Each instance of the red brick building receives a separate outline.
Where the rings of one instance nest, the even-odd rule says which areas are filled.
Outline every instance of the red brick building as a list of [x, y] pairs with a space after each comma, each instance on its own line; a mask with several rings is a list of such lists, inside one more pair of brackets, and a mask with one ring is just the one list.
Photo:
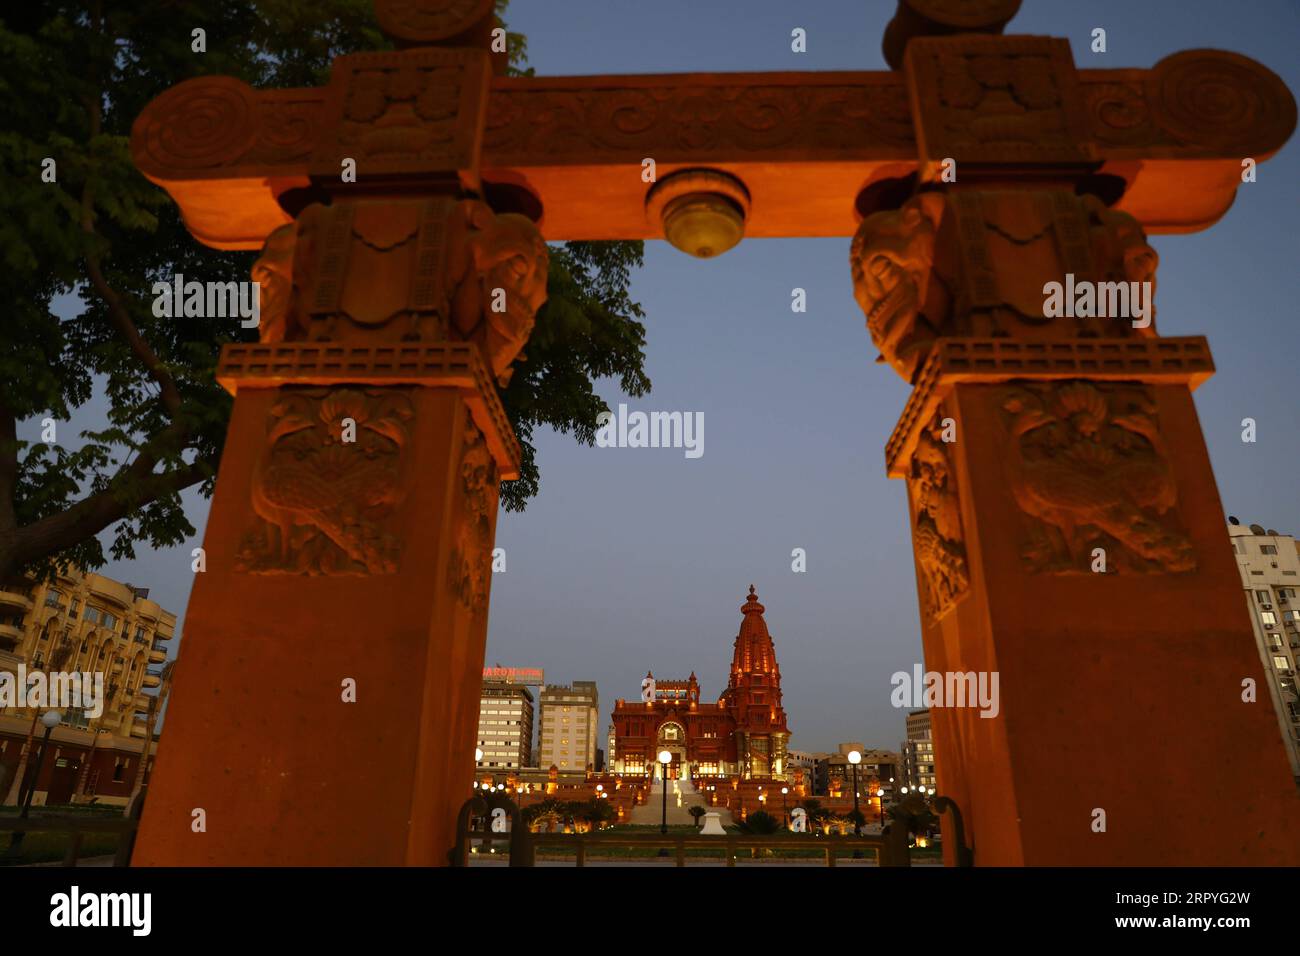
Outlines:
[[651, 672], [646, 679], [655, 683], [653, 700], [617, 701], [612, 717], [615, 730], [614, 752], [610, 764], [612, 773], [633, 776], [651, 773], [658, 753], [665, 749], [673, 755], [669, 776], [714, 777], [738, 777], [742, 779], [786, 778], [786, 749], [790, 734], [781, 699], [780, 672], [773, 645], [755, 589], [751, 586], [734, 646], [729, 682], [716, 703], [700, 703], [700, 687], [693, 671], [688, 679], [655, 681]]

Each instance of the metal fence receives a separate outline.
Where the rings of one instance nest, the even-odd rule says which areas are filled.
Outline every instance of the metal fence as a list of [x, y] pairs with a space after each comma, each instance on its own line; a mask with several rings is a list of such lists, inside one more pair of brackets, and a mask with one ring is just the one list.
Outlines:
[[510, 830], [493, 832], [488, 804], [480, 797], [473, 797], [462, 806], [458, 819], [456, 844], [451, 861], [453, 866], [468, 866], [471, 853], [493, 852], [500, 848], [511, 866], [535, 866], [538, 848], [558, 848], [572, 853], [579, 868], [587, 865], [588, 859], [606, 849], [637, 849], [666, 851], [678, 867], [685, 867], [691, 850], [696, 857], [722, 857], [728, 867], [734, 867], [741, 851], [811, 851], [822, 855], [826, 866], [836, 866], [837, 857], [869, 853], [879, 866], [911, 866], [907, 832], [899, 826], [882, 836], [838, 836], [784, 833], [779, 835], [672, 833], [667, 834], [602, 831], [583, 833], [531, 833], [523, 823], [518, 807], [507, 800], [497, 804], [510, 819]]

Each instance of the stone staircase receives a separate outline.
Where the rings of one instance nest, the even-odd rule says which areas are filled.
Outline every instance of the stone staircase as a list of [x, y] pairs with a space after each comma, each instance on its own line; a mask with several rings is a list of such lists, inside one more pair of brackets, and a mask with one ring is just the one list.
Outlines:
[[[690, 814], [690, 807], [699, 806], [710, 809], [704, 796], [698, 792], [690, 780], [668, 780], [667, 811], [667, 822], [670, 826], [681, 825], [696, 825]], [[632, 809], [629, 822], [635, 825], [660, 825], [663, 812], [662, 804], [664, 780], [655, 780], [646, 804]], [[716, 808], [723, 826], [729, 825], [732, 821], [730, 812], [722, 807]]]

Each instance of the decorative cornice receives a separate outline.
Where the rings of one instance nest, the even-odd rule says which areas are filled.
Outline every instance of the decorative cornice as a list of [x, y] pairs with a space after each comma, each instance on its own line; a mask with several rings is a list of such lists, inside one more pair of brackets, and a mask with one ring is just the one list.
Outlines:
[[1194, 337], [1127, 339], [1074, 339], [1051, 342], [1020, 342], [1009, 339], [943, 338], [936, 344], [918, 376], [914, 389], [885, 448], [886, 470], [890, 478], [907, 478], [908, 465], [923, 425], [928, 422], [956, 382], [998, 383], [1013, 380], [1045, 381], [1080, 378], [1092, 381], [1132, 381], [1159, 384], [1183, 383], [1194, 389], [1215, 373], [1206, 338]]
[[321, 343], [229, 344], [223, 348], [216, 375], [218, 382], [234, 396], [239, 388], [274, 388], [290, 385], [327, 385], [362, 384], [378, 386], [415, 385], [434, 388], [453, 388], [462, 392], [476, 425], [483, 433], [503, 480], [518, 478], [521, 452], [500, 399], [477, 346], [467, 341], [376, 346]]

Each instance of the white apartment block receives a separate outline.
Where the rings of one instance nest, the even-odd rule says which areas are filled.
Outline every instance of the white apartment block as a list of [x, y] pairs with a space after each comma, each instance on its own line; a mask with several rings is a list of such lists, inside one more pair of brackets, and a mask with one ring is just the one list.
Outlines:
[[543, 688], [540, 695], [539, 732], [539, 767], [546, 770], [555, 765], [560, 771], [585, 771], [590, 764], [594, 767], [598, 742], [599, 707], [596, 683], [589, 681], [576, 681], [571, 685], [550, 685]]
[[1259, 691], [1258, 701], [1275, 709], [1293, 773], [1300, 780], [1300, 695], [1297, 691], [1297, 665], [1300, 661], [1300, 572], [1300, 556], [1295, 538], [1257, 525], [1243, 526], [1230, 516], [1228, 532], [1240, 571], [1258, 648], [1268, 682], [1267, 698], [1263, 689]]
[[484, 679], [482, 686], [477, 739], [477, 748], [482, 754], [476, 765], [479, 770], [517, 770], [530, 765], [534, 713], [534, 701], [529, 687], [519, 684]]

